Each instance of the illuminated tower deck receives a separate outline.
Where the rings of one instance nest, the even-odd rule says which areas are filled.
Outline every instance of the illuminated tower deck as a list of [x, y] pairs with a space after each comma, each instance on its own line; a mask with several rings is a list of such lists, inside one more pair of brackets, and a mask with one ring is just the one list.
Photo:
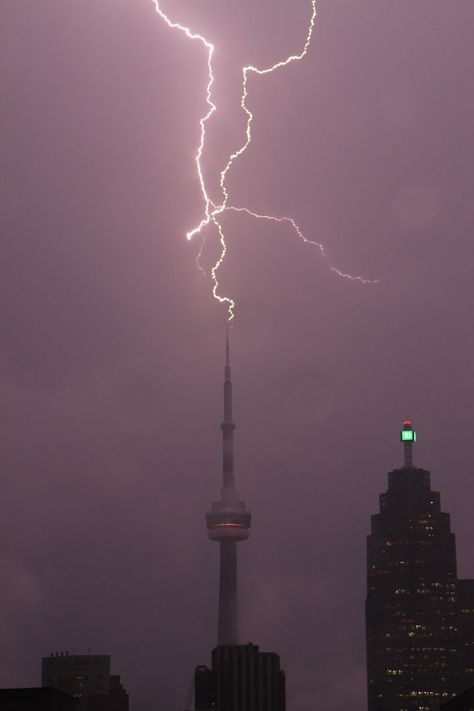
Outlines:
[[220, 573], [219, 596], [218, 632], [217, 645], [238, 645], [237, 575], [237, 543], [248, 538], [251, 519], [250, 513], [245, 507], [245, 503], [239, 499], [235, 484], [234, 467], [233, 435], [235, 427], [232, 417], [232, 392], [231, 371], [229, 357], [229, 341], [227, 335], [224, 392], [224, 419], [221, 425], [223, 436], [223, 486], [221, 490], [221, 499], [213, 504], [206, 516], [209, 539], [220, 543]]

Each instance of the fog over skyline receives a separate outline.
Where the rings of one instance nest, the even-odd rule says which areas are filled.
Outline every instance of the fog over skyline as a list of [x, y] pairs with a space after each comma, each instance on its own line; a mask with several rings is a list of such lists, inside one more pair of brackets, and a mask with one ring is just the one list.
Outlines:
[[[151, 0], [2, 1], [0, 5], [1, 126], [0, 397], [2, 476], [1, 687], [39, 684], [41, 656], [61, 650], [112, 654], [112, 666], [129, 692], [133, 711], [183, 710], [195, 665], [209, 663], [217, 625], [218, 550], [207, 538], [204, 516], [221, 487], [221, 433], [226, 311], [211, 298], [209, 282], [194, 266], [199, 243], [188, 244], [184, 235], [201, 217], [203, 204], [194, 164], [206, 79], [206, 52], [161, 22]], [[287, 226], [252, 221], [245, 215], [224, 216], [229, 255], [220, 274], [221, 288], [238, 302], [231, 334], [237, 482], [252, 516], [251, 536], [239, 549], [242, 637], [278, 654], [287, 674], [288, 711], [365, 709], [365, 539], [389, 470], [402, 464], [399, 424], [411, 416], [418, 433], [414, 463], [429, 470], [456, 535], [459, 577], [474, 577], [472, 498], [473, 305], [473, 186], [472, 0], [360, 0], [320, 0], [313, 42], [306, 59], [269, 76], [249, 79], [254, 142], [228, 176], [233, 202], [262, 213], [293, 216], [307, 237], [324, 243], [330, 261], [342, 270], [381, 281], [368, 287], [336, 277], [315, 248], [302, 244]], [[242, 136], [239, 67], [248, 62], [264, 65], [302, 48], [310, 10], [310, 0], [162, 0], [162, 7], [215, 42], [216, 114], [203, 163], [211, 184]], [[204, 259], [214, 257], [211, 238]]]

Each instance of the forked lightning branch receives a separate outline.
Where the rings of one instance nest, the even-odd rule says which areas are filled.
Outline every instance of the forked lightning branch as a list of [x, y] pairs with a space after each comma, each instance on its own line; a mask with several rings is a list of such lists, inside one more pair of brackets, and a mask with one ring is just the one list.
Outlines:
[[[305, 236], [295, 220], [291, 217], [261, 214], [245, 206], [231, 205], [227, 182], [228, 175], [235, 161], [243, 155], [252, 142], [252, 126], [254, 117], [247, 103], [249, 92], [249, 74], [255, 74], [261, 76], [271, 73], [305, 57], [311, 44], [317, 15], [317, 0], [310, 0], [310, 16], [304, 43], [300, 53], [291, 55], [269, 67], [261, 68], [250, 65], [242, 67], [242, 87], [240, 107], [244, 122], [244, 139], [242, 144], [236, 151], [231, 152], [225, 166], [218, 177], [221, 194], [220, 202], [216, 203], [210, 198], [202, 165], [202, 161], [206, 146], [207, 126], [209, 120], [218, 109], [213, 99], [214, 78], [213, 65], [215, 54], [215, 46], [206, 38], [187, 27], [172, 20], [162, 8], [162, 0], [153, 0], [157, 12], [168, 26], [183, 33], [192, 41], [201, 43], [207, 56], [207, 67], [208, 71], [207, 84], [204, 89], [206, 98], [206, 111], [199, 121], [200, 129], [200, 137], [195, 156], [196, 169], [204, 204], [203, 214], [199, 223], [187, 232], [188, 241], [200, 235], [204, 243], [207, 231], [213, 228], [218, 237], [220, 248], [219, 257], [211, 269], [212, 291], [214, 298], [226, 306], [229, 320], [235, 317], [235, 301], [230, 297], [221, 293], [218, 278], [218, 272], [226, 257], [227, 247], [224, 230], [220, 220], [221, 215], [226, 212], [237, 212], [244, 213], [254, 219], [287, 224], [300, 240], [317, 248], [322, 258], [327, 259], [327, 254], [324, 245]], [[329, 268], [340, 277], [366, 284], [376, 283], [376, 281], [347, 273], [330, 264]]]

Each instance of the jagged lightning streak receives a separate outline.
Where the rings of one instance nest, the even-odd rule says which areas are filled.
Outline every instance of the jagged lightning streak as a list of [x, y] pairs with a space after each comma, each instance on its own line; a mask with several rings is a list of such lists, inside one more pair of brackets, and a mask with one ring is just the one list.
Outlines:
[[[239, 213], [243, 213], [255, 219], [269, 221], [282, 224], [289, 224], [298, 237], [306, 244], [316, 247], [324, 260], [328, 261], [328, 256], [325, 248], [322, 243], [308, 239], [303, 233], [301, 229], [292, 217], [281, 217], [256, 213], [245, 207], [227, 206], [224, 210]], [[328, 262], [328, 268], [340, 277], [353, 281], [357, 281], [365, 285], [380, 283], [379, 280], [369, 279], [357, 275], [353, 275], [342, 271]]]
[[[247, 118], [244, 143], [232, 153], [220, 175], [221, 202], [217, 205], [210, 199], [206, 186], [201, 161], [204, 150], [206, 137], [206, 124], [217, 109], [212, 99], [212, 91], [214, 80], [212, 62], [215, 49], [213, 44], [200, 34], [195, 33], [189, 28], [171, 20], [161, 9], [160, 0], [153, 0], [157, 12], [170, 28], [177, 29], [184, 33], [189, 39], [201, 42], [207, 50], [208, 64], [208, 78], [206, 98], [208, 109], [206, 113], [200, 120], [200, 141], [195, 158], [199, 180], [204, 201], [204, 215], [199, 224], [187, 233], [187, 239], [190, 240], [197, 235], [202, 235], [205, 228], [211, 223], [217, 228], [221, 252], [211, 271], [213, 297], [221, 303], [226, 303], [229, 320], [234, 318], [235, 302], [229, 297], [220, 295], [217, 273], [225, 259], [227, 247], [223, 228], [218, 218], [224, 211], [242, 212], [256, 219], [289, 224], [300, 239], [306, 243], [318, 248], [322, 257], [327, 260], [327, 255], [323, 244], [306, 238], [293, 218], [263, 215], [246, 208], [229, 205], [229, 194], [226, 183], [228, 174], [234, 163], [248, 148], [252, 140], [252, 131], [253, 115], [247, 104], [248, 92], [248, 78], [250, 73], [261, 75], [269, 74], [296, 61], [302, 60], [308, 52], [312, 38], [317, 15], [317, 0], [311, 0], [312, 11], [305, 42], [302, 51], [298, 54], [291, 55], [267, 68], [259, 68], [252, 65], [244, 66], [242, 70], [242, 82], [241, 107]], [[341, 277], [366, 284], [377, 283], [377, 280], [371, 280], [345, 273], [329, 263], [329, 269]], [[197, 259], [198, 266], [202, 269], [200, 262], [204, 242], [203, 238]]]
[[246, 133], [246, 139], [244, 144], [236, 151], [232, 153], [224, 169], [221, 173], [220, 185], [224, 196], [223, 202], [219, 209], [225, 209], [229, 199], [226, 183], [227, 175], [236, 159], [237, 159], [246, 151], [252, 140], [252, 134], [251, 129], [254, 117], [247, 105], [248, 89], [248, 77], [249, 73], [254, 73], [258, 75], [264, 75], [275, 71], [293, 62], [302, 60], [307, 54], [312, 38], [317, 15], [317, 11], [316, 0], [311, 0], [312, 8], [312, 12], [305, 43], [302, 52], [296, 55], [291, 55], [285, 59], [280, 61], [269, 67], [261, 69], [251, 65], [245, 66], [242, 71], [242, 75], [243, 79], [242, 84], [241, 107], [247, 116]]
[[200, 120], [200, 140], [195, 159], [200, 184], [205, 204], [205, 216], [197, 228], [187, 235], [188, 239], [201, 231], [211, 221], [211, 207], [215, 210], [215, 206], [209, 198], [201, 165], [201, 161], [205, 145], [206, 131], [206, 124], [213, 114], [216, 112], [217, 108], [212, 99], [212, 89], [214, 82], [214, 76], [212, 66], [212, 60], [215, 49], [213, 44], [200, 35], [191, 31], [190, 29], [180, 24], [169, 19], [167, 15], [163, 12], [160, 6], [160, 0], [153, 0], [156, 11], [169, 27], [173, 29], [177, 29], [184, 33], [189, 39], [202, 43], [207, 52], [208, 78], [206, 93], [206, 102], [208, 106], [207, 112]]
[[[211, 276], [213, 284], [212, 292], [214, 297], [221, 303], [227, 303], [229, 319], [234, 317], [235, 302], [230, 297], [222, 296], [218, 293], [219, 284], [217, 278], [217, 272], [224, 260], [227, 250], [223, 229], [216, 217], [219, 211], [209, 197], [204, 178], [201, 161], [204, 150], [206, 134], [206, 124], [217, 109], [212, 99], [212, 89], [214, 82], [212, 63], [213, 56], [215, 49], [214, 45], [201, 35], [194, 32], [189, 28], [171, 20], [160, 7], [160, 0], [153, 0], [156, 11], [163, 20], [172, 29], [177, 29], [184, 33], [191, 40], [199, 41], [205, 48], [207, 52], [208, 80], [206, 91], [206, 101], [208, 109], [204, 116], [200, 118], [200, 140], [195, 158], [198, 175], [205, 206], [204, 216], [197, 227], [187, 233], [187, 239], [191, 240], [196, 234], [201, 234], [204, 228], [212, 221], [218, 230], [221, 252], [219, 258], [211, 270]], [[197, 260], [198, 267], [202, 269], [199, 260], [202, 250], [202, 245]]]

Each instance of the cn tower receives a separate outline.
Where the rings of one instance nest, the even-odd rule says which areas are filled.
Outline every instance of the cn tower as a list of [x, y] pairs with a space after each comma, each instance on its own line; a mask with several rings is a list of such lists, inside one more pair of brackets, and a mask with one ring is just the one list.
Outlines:
[[245, 503], [239, 499], [235, 483], [233, 436], [235, 425], [232, 418], [232, 392], [231, 371], [229, 355], [229, 336], [227, 331], [226, 346], [226, 357], [224, 381], [224, 419], [221, 425], [223, 436], [223, 486], [221, 490], [221, 499], [213, 504], [206, 517], [209, 538], [220, 544], [220, 571], [218, 629], [217, 642], [218, 646], [239, 644], [238, 632], [237, 585], [237, 543], [248, 538], [252, 514], [245, 508]]

